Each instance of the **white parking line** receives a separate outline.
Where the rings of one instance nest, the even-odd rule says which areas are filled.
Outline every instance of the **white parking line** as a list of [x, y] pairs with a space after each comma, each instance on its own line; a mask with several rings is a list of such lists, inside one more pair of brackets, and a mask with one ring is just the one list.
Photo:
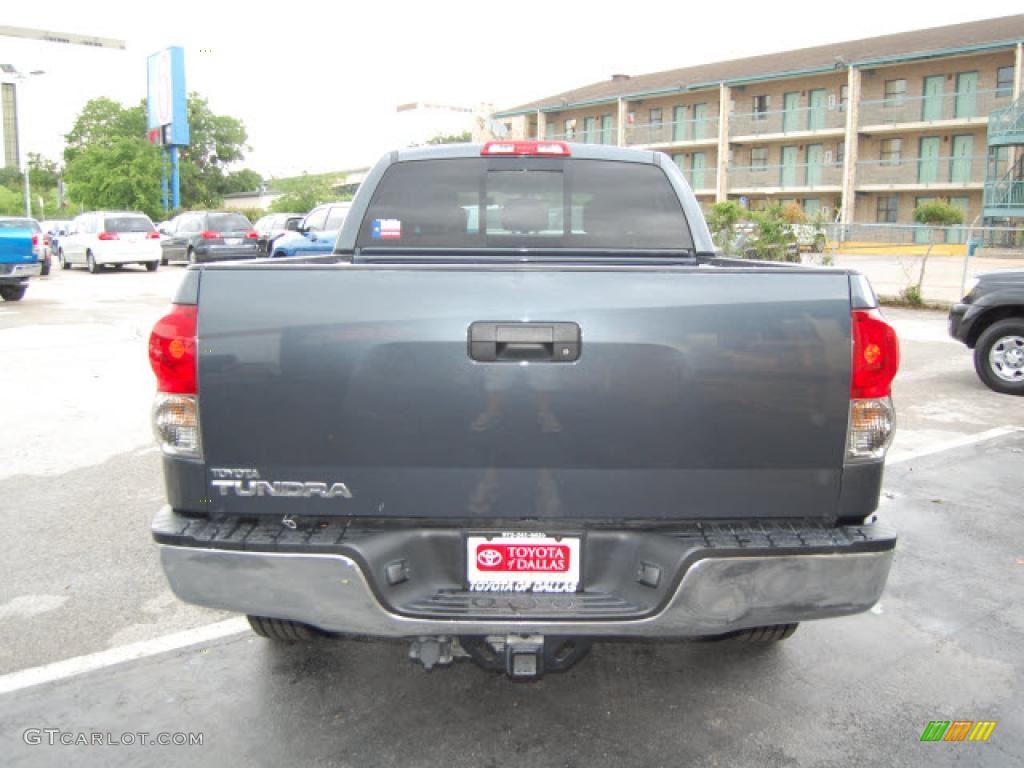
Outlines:
[[243, 618], [234, 618], [228, 620], [91, 654], [85, 655], [15, 672], [0, 676], [0, 695], [67, 678], [115, 665], [198, 644], [205, 643], [249, 630], [248, 622]]
[[979, 433], [967, 435], [928, 445], [913, 450], [894, 452], [887, 457], [886, 461], [887, 465], [897, 464], [953, 449], [969, 446], [1015, 433], [1024, 431], [1021, 427], [1009, 426], [1004, 426]]
[[[192, 629], [91, 654], [68, 659], [0, 676], [0, 695], [59, 680], [127, 662], [194, 645], [209, 642], [247, 631], [249, 627], [247, 620], [240, 617]], [[1024, 431], [1021, 427], [1005, 426], [979, 433], [951, 439], [913, 450], [891, 455], [886, 464], [896, 464]]]

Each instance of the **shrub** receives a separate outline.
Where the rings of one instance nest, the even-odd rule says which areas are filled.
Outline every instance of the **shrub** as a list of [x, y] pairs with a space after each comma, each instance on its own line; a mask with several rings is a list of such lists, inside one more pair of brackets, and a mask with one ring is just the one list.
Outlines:
[[923, 300], [919, 286], [913, 285], [909, 285], [900, 293], [899, 297], [901, 302], [909, 306], [918, 307], [923, 305]]
[[725, 253], [729, 256], [735, 232], [735, 227], [738, 221], [743, 217], [745, 210], [735, 201], [716, 202], [712, 207], [706, 219], [714, 241]]
[[790, 202], [781, 208], [781, 216], [786, 222], [792, 225], [807, 223], [808, 219], [802, 207], [796, 203]]

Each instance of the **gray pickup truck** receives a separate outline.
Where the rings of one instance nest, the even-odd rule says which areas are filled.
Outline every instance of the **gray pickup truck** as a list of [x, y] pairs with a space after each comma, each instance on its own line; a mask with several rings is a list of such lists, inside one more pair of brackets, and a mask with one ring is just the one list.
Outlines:
[[163, 454], [167, 501], [151, 527], [170, 586], [184, 601], [247, 614], [255, 632], [278, 641], [351, 635], [408, 639], [412, 657], [428, 668], [463, 657], [521, 679], [567, 668], [599, 639], [728, 637], [767, 642], [790, 636], [799, 621], [856, 614], [875, 604], [887, 579], [896, 537], [873, 520], [894, 419], [889, 389], [898, 365], [898, 343], [865, 277], [849, 271], [717, 259], [698, 203], [675, 165], [662, 153], [551, 142], [501, 142], [396, 151], [381, 159], [362, 185], [331, 255], [190, 267], [170, 311], [153, 329], [149, 353], [159, 386], [152, 419]]

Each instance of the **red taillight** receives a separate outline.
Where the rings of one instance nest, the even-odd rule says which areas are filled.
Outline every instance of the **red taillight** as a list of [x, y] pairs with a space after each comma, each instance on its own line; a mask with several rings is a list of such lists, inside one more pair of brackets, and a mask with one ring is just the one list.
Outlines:
[[170, 313], [156, 323], [151, 334], [149, 342], [149, 354], [151, 365], [157, 378], [157, 388], [159, 392], [179, 394], [196, 394], [196, 372], [197, 362], [196, 345], [197, 307], [193, 305], [174, 305]]
[[51, 242], [50, 239], [49, 235], [44, 235], [43, 238], [44, 245], [45, 245], [49, 246]]
[[222, 237], [222, 233], [218, 231], [212, 231], [208, 230], [202, 232], [201, 235], [202, 239], [210, 240], [211, 239], [218, 239]]
[[146, 234], [147, 239], [158, 239], [161, 237], [160, 236], [159, 232], [155, 231], [151, 231]]
[[257, 239], [258, 235], [256, 231], [255, 230], [251, 230], [246, 233], [245, 237], [248, 239]]
[[97, 236], [99, 240], [105, 241], [118, 240], [120, 236], [115, 232], [105, 232], [100, 232]]
[[481, 156], [571, 156], [569, 146], [563, 141], [548, 141], [526, 140], [502, 141], [498, 140], [488, 142], [482, 147]]
[[853, 352], [851, 386], [851, 399], [878, 398], [889, 396], [891, 385], [899, 367], [899, 344], [895, 331], [882, 317], [878, 309], [852, 310]]

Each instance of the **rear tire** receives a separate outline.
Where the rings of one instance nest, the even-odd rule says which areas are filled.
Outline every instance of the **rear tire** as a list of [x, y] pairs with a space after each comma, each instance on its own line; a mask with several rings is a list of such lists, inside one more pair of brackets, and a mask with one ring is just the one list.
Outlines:
[[190, 246], [187, 251], [187, 262], [190, 264], [198, 264], [194, 249]]
[[88, 270], [90, 274], [97, 274], [100, 270], [100, 265], [96, 264], [95, 258], [92, 252], [88, 251], [86, 255], [87, 265]]
[[288, 620], [261, 617], [249, 615], [247, 619], [252, 629], [257, 635], [276, 642], [302, 642], [311, 641], [326, 635], [322, 632], [308, 625]]
[[70, 270], [71, 266], [70, 262], [68, 262], [62, 249], [58, 251], [58, 256], [60, 263], [62, 270]]
[[1005, 394], [1024, 396], [1024, 318], [1012, 317], [993, 323], [980, 336], [974, 349], [974, 361], [976, 372], [983, 383], [994, 391]]
[[49, 259], [41, 263], [41, 267], [40, 276], [49, 276], [51, 269], [51, 261]]
[[760, 627], [756, 627], [740, 631], [730, 637], [741, 642], [754, 643], [759, 643], [778, 642], [786, 639], [792, 636], [799, 625], [798, 623], [788, 623], [790, 624], [773, 625]]
[[19, 285], [15, 286], [7, 285], [5, 286], [0, 286], [0, 295], [5, 301], [12, 302], [20, 301], [24, 296], [27, 289], [27, 285]]
[[146, 262], [145, 267], [148, 272], [153, 272], [157, 271], [159, 264], [158, 260], [151, 262]]

